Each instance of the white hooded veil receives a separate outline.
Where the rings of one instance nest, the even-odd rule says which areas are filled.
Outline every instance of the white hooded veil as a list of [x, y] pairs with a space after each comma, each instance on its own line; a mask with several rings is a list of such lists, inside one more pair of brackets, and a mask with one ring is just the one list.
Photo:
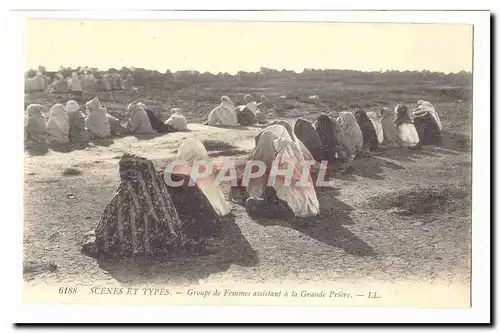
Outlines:
[[280, 125], [284, 127], [287, 131], [289, 135], [298, 145], [305, 160], [314, 160], [314, 158], [309, 150], [303, 143], [299, 138], [297, 138], [294, 132], [290, 123], [284, 120], [273, 120], [268, 123], [264, 129], [258, 134], [257, 133], [256, 139], [258, 139], [259, 135], [264, 132], [265, 129], [273, 125]]
[[171, 115], [165, 122], [165, 124], [169, 125], [178, 131], [183, 131], [187, 129], [187, 122], [186, 118], [182, 115], [182, 111], [178, 108], [175, 108], [171, 109]]
[[208, 126], [238, 126], [237, 114], [234, 105], [228, 96], [221, 96], [221, 104], [217, 107], [211, 111], [208, 117]]
[[65, 143], [69, 142], [69, 123], [67, 113], [65, 107], [59, 103], [52, 106], [50, 110], [49, 118], [46, 124], [46, 130], [49, 141], [56, 143]]
[[42, 113], [45, 109], [44, 105], [36, 104], [30, 104], [27, 109], [27, 118], [25, 126], [26, 133], [28, 137], [34, 140], [38, 140], [42, 138], [42, 137], [46, 132], [46, 126], [45, 119]]
[[439, 128], [439, 130], [442, 130], [442, 125], [440, 119], [440, 118], [433, 105], [429, 102], [421, 100], [420, 99], [417, 103], [417, 107], [412, 114], [416, 117], [423, 116], [427, 113], [431, 114], [431, 115], [435, 120]]
[[71, 91], [74, 91], [79, 92], [77, 91], [82, 91], [82, 87], [80, 79], [77, 73], [75, 72], [72, 73], [71, 82]]
[[[269, 171], [273, 161], [280, 161], [280, 163], [292, 163], [294, 167], [293, 175], [295, 180], [300, 180], [303, 172], [308, 172], [308, 170], [304, 170], [305, 164], [305, 160], [298, 142], [293, 138], [285, 127], [278, 124], [267, 126], [258, 137], [257, 144], [251, 159], [255, 161], [260, 161], [264, 162]], [[319, 214], [319, 204], [312, 180], [308, 174], [309, 180], [305, 186], [295, 186], [294, 181], [289, 185], [285, 184], [285, 180], [281, 177], [276, 177], [271, 185], [274, 188], [279, 199], [285, 201], [297, 217], [301, 217], [314, 216]], [[261, 197], [268, 185], [268, 177], [250, 178], [247, 190], [250, 197]]]
[[384, 139], [386, 142], [398, 142], [399, 138], [398, 134], [398, 130], [395, 122], [396, 118], [396, 114], [394, 110], [388, 108], [384, 108], [381, 112], [381, 114], [382, 120], [381, 120], [383, 128]]
[[129, 113], [129, 119], [127, 123], [127, 126], [130, 132], [138, 134], [152, 134], [157, 132], [152, 128], [151, 123], [148, 116], [146, 111], [146, 107], [143, 103], [133, 102], [128, 105], [127, 109]]
[[246, 103], [246, 108], [248, 108], [256, 117], [257, 108], [258, 110], [258, 105], [256, 101], [254, 99], [252, 95], [248, 94], [246, 95], [245, 95], [244, 99]]
[[111, 135], [111, 132], [109, 122], [107, 115], [106, 109], [101, 106], [100, 102], [97, 97], [86, 103], [86, 111], [87, 115], [85, 123], [88, 130], [95, 136], [101, 138], [107, 137]]
[[[221, 216], [227, 215], [231, 210], [231, 206], [228, 201], [226, 201], [222, 190], [219, 185], [215, 180], [215, 176], [196, 180], [196, 184], [204, 194], [218, 215]], [[205, 147], [202, 142], [196, 139], [191, 139], [183, 142], [180, 146], [175, 160], [186, 161], [189, 167], [193, 167], [194, 161], [211, 161]], [[174, 168], [173, 172], [184, 168], [180, 167], [178, 168]]]

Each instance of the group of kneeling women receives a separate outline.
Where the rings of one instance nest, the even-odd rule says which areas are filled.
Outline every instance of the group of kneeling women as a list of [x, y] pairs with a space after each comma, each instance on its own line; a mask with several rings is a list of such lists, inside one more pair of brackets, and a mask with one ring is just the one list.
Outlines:
[[149, 134], [182, 131], [187, 130], [187, 122], [180, 109], [172, 108], [170, 118], [163, 122], [141, 102], [132, 102], [127, 106], [127, 120], [123, 125], [117, 117], [110, 116], [97, 97], [85, 103], [85, 109], [83, 113], [79, 104], [73, 100], [68, 101], [65, 105], [59, 103], [52, 106], [49, 111], [48, 121], [44, 116], [45, 106], [38, 104], [30, 104], [27, 108], [27, 117], [25, 127], [25, 140], [28, 145], [53, 144], [63, 144], [101, 138], [106, 138], [114, 136], [122, 136], [128, 134]]
[[295, 127], [295, 132], [298, 138], [302, 140], [312, 153], [316, 160], [336, 160], [345, 161], [353, 159], [376, 149], [383, 143], [386, 148], [399, 147], [406, 147], [418, 149], [423, 145], [441, 145], [442, 137], [442, 125], [438, 114], [431, 103], [419, 100], [416, 108], [412, 110], [403, 105], [397, 105], [394, 110], [383, 108], [379, 112], [359, 110], [352, 112], [341, 112], [337, 118], [333, 118], [326, 115], [320, 115], [316, 120], [315, 126], [304, 119], [297, 120]]
[[[306, 185], [285, 184], [285, 179], [278, 177], [272, 183], [268, 181], [269, 174], [250, 179], [247, 184], [231, 188], [228, 200], [214, 176], [193, 180], [188, 170], [194, 166], [196, 161], [210, 161], [209, 155], [203, 143], [196, 139], [188, 139], [179, 146], [176, 159], [186, 161], [188, 165], [170, 170], [157, 171], [151, 160], [131, 154], [124, 154], [119, 162], [121, 183], [111, 202], [106, 206], [96, 227], [86, 235], [82, 244], [84, 252], [90, 255], [114, 256], [119, 257], [141, 255], [161, 255], [185, 249], [201, 251], [210, 246], [210, 241], [217, 228], [231, 215], [232, 205], [236, 201], [231, 194], [245, 192], [240, 197], [250, 217], [282, 218], [318, 216], [320, 209], [313, 181], [314, 176], [312, 170]], [[391, 135], [397, 144], [413, 146], [430, 139], [439, 141], [441, 124], [433, 108], [424, 110], [419, 102], [419, 107], [410, 113], [407, 107], [397, 106], [392, 115], [385, 109], [375, 122], [363, 111], [341, 113], [336, 120], [322, 114], [317, 120], [316, 126], [302, 119], [297, 120], [294, 127], [285, 120], [272, 120], [255, 136], [255, 147], [248, 161], [261, 161], [269, 168], [274, 161], [286, 160], [294, 162], [294, 174], [301, 174], [307, 161], [325, 159], [330, 160], [355, 158], [364, 148], [371, 149]], [[168, 186], [165, 176], [176, 182], [180, 182], [182, 186]], [[413, 119], [418, 117], [423, 119], [417, 131]], [[390, 118], [393, 133], [387, 133], [388, 123]], [[313, 144], [318, 137], [321, 142], [319, 147]]]
[[[169, 117], [164, 123], [143, 103], [136, 101], [129, 104], [127, 108], [128, 114], [128, 119], [123, 125], [117, 117], [110, 116], [97, 97], [85, 103], [85, 109], [83, 113], [79, 104], [73, 100], [68, 101], [65, 105], [59, 103], [50, 107], [48, 121], [44, 117], [45, 106], [38, 104], [30, 104], [26, 109], [27, 117], [25, 127], [25, 140], [28, 146], [46, 144], [66, 144], [72, 142], [77, 142], [100, 138], [117, 137], [129, 134], [149, 134], [174, 132], [187, 130], [187, 121], [179, 108], [171, 108]], [[235, 107], [231, 100], [226, 96], [221, 97], [221, 104], [210, 112], [206, 124], [210, 126], [233, 126], [248, 125], [265, 122], [265, 113], [257, 108], [263, 103], [257, 103], [249, 93], [245, 98], [246, 105]]]

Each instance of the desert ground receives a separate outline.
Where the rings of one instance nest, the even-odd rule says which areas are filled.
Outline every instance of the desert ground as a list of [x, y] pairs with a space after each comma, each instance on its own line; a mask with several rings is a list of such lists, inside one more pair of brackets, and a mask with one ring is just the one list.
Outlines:
[[[162, 284], [181, 285], [214, 282], [270, 282], [289, 281], [306, 284], [315, 281], [404, 280], [434, 283], [469, 283], [471, 228], [471, 133], [472, 111], [471, 82], [444, 77], [436, 78], [410, 77], [394, 80], [381, 75], [370, 79], [334, 78], [327, 80], [281, 78], [250, 82], [212, 82], [178, 88], [154, 85], [139, 86], [134, 97], [126, 92], [84, 94], [83, 100], [89, 100], [97, 94], [110, 113], [122, 118], [127, 103], [138, 98], [165, 120], [167, 109], [181, 107], [190, 122], [189, 131], [148, 137], [129, 136], [104, 142], [92, 142], [84, 146], [53, 147], [43, 152], [24, 151], [24, 250], [23, 275], [26, 283], [34, 286], [44, 284], [112, 285], [118, 283], [125, 286]], [[183, 254], [152, 260], [97, 261], [83, 254], [78, 244], [86, 232], [94, 228], [102, 212], [119, 185], [118, 160], [126, 152], [135, 153], [152, 159], [159, 170], [172, 158], [183, 139], [194, 137], [204, 141], [214, 159], [244, 159], [252, 149], [258, 126], [235, 129], [213, 128], [202, 125], [211, 109], [219, 104], [220, 96], [227, 95], [241, 104], [244, 93], [266, 94], [269, 99], [269, 118], [290, 119], [303, 118], [313, 120], [322, 112], [335, 113], [360, 107], [370, 111], [382, 106], [392, 108], [402, 101], [413, 107], [420, 98], [434, 104], [441, 117], [444, 129], [444, 144], [440, 147], [426, 146], [421, 150], [381, 147], [369, 157], [355, 159], [351, 174], [333, 174], [339, 190], [317, 189], [322, 213], [315, 218], [286, 220], [251, 220], [242, 206], [234, 204], [234, 221], [226, 221], [215, 237], [224, 245], [218, 253], [194, 255]], [[67, 101], [68, 95], [25, 94], [25, 103], [41, 103], [49, 107], [54, 103]], [[319, 100], [309, 101], [307, 96], [319, 95]]]

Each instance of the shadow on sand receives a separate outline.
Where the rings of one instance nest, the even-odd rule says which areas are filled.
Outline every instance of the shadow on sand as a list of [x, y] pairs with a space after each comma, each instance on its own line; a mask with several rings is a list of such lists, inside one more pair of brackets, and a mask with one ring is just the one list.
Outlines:
[[381, 174], [385, 172], [383, 168], [397, 170], [404, 169], [404, 167], [392, 162], [372, 156], [370, 157], [359, 158], [342, 165], [333, 165], [330, 172], [330, 179], [337, 179], [347, 181], [357, 181], [356, 175], [357, 176], [378, 180], [385, 179]]
[[293, 229], [330, 246], [340, 248], [350, 254], [358, 256], [376, 256], [374, 249], [346, 228], [345, 225], [351, 225], [355, 224], [349, 214], [355, 209], [344, 203], [335, 197], [338, 193], [332, 189], [326, 190], [327, 189], [316, 192], [321, 209], [319, 216], [304, 218], [294, 218], [289, 220], [275, 219], [252, 219], [257, 223], [264, 226], [274, 226], [276, 225]]
[[221, 251], [211, 255], [205, 254], [201, 255], [195, 254], [182, 254], [161, 258], [148, 258], [98, 259], [99, 266], [121, 283], [125, 285], [150, 284], [171, 284], [198, 283], [199, 279], [204, 279], [213, 274], [226, 271], [232, 264], [243, 266], [255, 266], [259, 264], [259, 259], [257, 253], [242, 234], [240, 229], [234, 221], [234, 217], [221, 221], [221, 226], [213, 237], [221, 243]]
[[429, 146], [425, 146], [419, 149], [414, 149], [406, 147], [382, 148], [372, 152], [372, 157], [378, 157], [387, 158], [399, 161], [410, 162], [416, 162], [417, 159], [424, 157], [428, 157], [437, 156], [436, 154], [426, 148]]
[[457, 155], [461, 152], [471, 152], [471, 144], [470, 137], [463, 134], [443, 131], [442, 136], [442, 142], [440, 146], [430, 145], [426, 145], [419, 149], [410, 149], [406, 147], [388, 148], [381, 148], [371, 153], [374, 156], [384, 157], [396, 160], [411, 162], [415, 162], [416, 159], [423, 157], [430, 157], [442, 155]]
[[[80, 142], [73, 142], [66, 144], [45, 144], [34, 146], [25, 146], [25, 151], [31, 156], [39, 156], [47, 154], [51, 150], [58, 152], [64, 153], [68, 153], [75, 150], [82, 150], [86, 148], [90, 147], [90, 142], [86, 141]], [[98, 143], [94, 145], [99, 145]]]
[[142, 141], [150, 140], [161, 136], [167, 135], [169, 133], [153, 133], [149, 134], [130, 134], [130, 136], [135, 137], [137, 140]]

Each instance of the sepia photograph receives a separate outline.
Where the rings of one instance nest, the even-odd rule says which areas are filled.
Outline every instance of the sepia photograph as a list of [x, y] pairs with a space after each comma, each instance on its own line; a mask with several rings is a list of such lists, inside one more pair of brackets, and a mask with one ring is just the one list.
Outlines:
[[475, 41], [478, 33], [474, 24], [463, 20], [398, 20], [319, 20], [258, 19], [239, 19], [228, 12], [196, 20], [189, 14], [121, 18], [24, 12], [24, 125], [22, 248], [22, 302], [88, 305], [159, 305], [471, 308], [472, 248], [473, 224], [489, 222], [473, 219], [473, 118], [490, 120], [486, 110], [475, 110]]

